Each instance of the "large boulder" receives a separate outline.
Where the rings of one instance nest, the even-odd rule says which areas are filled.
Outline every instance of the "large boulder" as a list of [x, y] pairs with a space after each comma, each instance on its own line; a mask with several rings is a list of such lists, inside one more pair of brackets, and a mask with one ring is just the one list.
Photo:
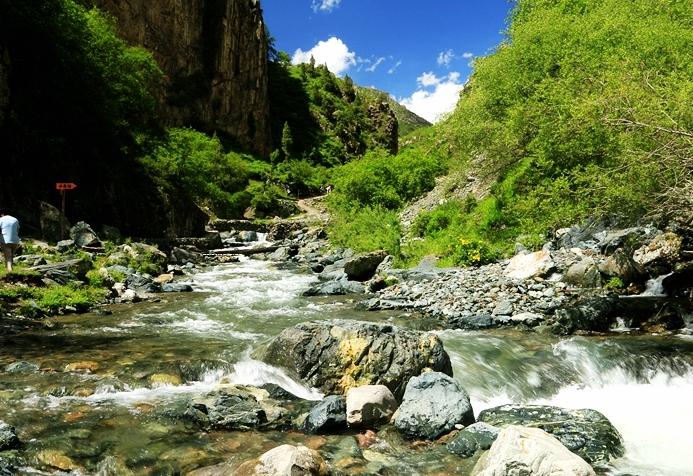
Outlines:
[[504, 271], [505, 275], [511, 278], [520, 279], [527, 279], [535, 277], [543, 277], [549, 274], [555, 267], [555, 265], [548, 250], [542, 250], [534, 253], [524, 254], [519, 254], [512, 258]]
[[502, 428], [512, 425], [517, 425], [542, 429], [555, 437], [571, 451], [599, 469], [607, 466], [610, 460], [623, 455], [622, 438], [618, 431], [604, 415], [594, 410], [588, 409], [576, 410], [550, 406], [526, 405], [506, 405], [481, 411], [477, 421], [485, 422]]
[[55, 207], [45, 202], [40, 202], [40, 224], [43, 237], [47, 242], [55, 243], [67, 238], [71, 225], [65, 216]]
[[327, 394], [346, 394], [349, 389], [363, 385], [386, 385], [398, 400], [402, 398], [407, 383], [411, 377], [419, 375], [426, 369], [437, 371], [452, 375], [451, 361], [439, 338], [434, 334], [415, 331], [391, 325], [345, 320], [329, 320], [320, 322], [302, 323], [285, 330], [270, 343], [262, 359], [267, 363], [281, 367]]
[[69, 236], [74, 242], [76, 246], [81, 247], [85, 246], [90, 247], [96, 247], [101, 245], [100, 240], [95, 231], [85, 221], [80, 221], [73, 226], [69, 231]]
[[387, 255], [387, 252], [383, 250], [376, 251], [357, 256], [348, 260], [344, 266], [344, 270], [350, 280], [361, 281], [366, 281], [373, 277], [378, 267], [383, 261]]
[[468, 425], [474, 422], [474, 415], [468, 394], [457, 380], [439, 372], [426, 372], [420, 376], [411, 378], [407, 386], [402, 403], [397, 412], [394, 423], [398, 431], [410, 438], [418, 438], [435, 439], [453, 430], [457, 424]]
[[397, 402], [389, 389], [383, 385], [366, 385], [350, 389], [347, 394], [346, 401], [347, 424], [351, 427], [373, 428], [379, 425], [388, 423], [397, 408]]
[[300, 429], [303, 433], [310, 434], [324, 433], [329, 430], [336, 429], [346, 429], [346, 402], [344, 396], [332, 395], [325, 398], [312, 409], [302, 423]]
[[579, 457], [572, 453], [555, 438], [544, 431], [536, 428], [527, 428], [513, 425], [508, 427], [501, 432], [489, 451], [480, 458], [472, 472], [471, 476], [591, 476], [595, 474], [591, 466]]
[[239, 385], [219, 385], [209, 392], [195, 397], [188, 402], [188, 414], [202, 426], [207, 429], [241, 430], [278, 429], [287, 427], [291, 422], [291, 413], [276, 401], [271, 398], [267, 390], [249, 386]]

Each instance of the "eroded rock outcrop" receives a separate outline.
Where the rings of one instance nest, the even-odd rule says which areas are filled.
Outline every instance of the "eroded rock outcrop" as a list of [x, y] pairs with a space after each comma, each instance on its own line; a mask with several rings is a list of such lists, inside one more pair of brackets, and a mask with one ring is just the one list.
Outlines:
[[267, 54], [262, 13], [259, 0], [220, 0], [215, 2], [162, 0], [95, 0], [96, 6], [114, 16], [121, 36], [131, 46], [142, 46], [152, 53], [157, 63], [166, 75], [160, 103], [160, 114], [169, 126], [191, 126], [211, 132], [218, 132], [263, 155], [269, 155], [271, 144], [269, 121], [269, 99], [267, 87]]
[[426, 368], [452, 376], [452, 368], [450, 359], [438, 337], [434, 334], [415, 331], [390, 325], [344, 320], [329, 320], [320, 322], [303, 323], [284, 330], [268, 347], [263, 359], [267, 363], [286, 369], [311, 385], [328, 394], [346, 394], [349, 389], [363, 385], [385, 385], [399, 401], [403, 395], [409, 378], [420, 375]]

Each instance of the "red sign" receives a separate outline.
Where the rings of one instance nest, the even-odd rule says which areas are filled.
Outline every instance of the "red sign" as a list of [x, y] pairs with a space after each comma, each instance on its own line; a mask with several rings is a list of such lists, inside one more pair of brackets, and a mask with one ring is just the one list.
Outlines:
[[69, 190], [74, 189], [77, 187], [76, 184], [72, 183], [56, 183], [56, 189], [59, 190]]

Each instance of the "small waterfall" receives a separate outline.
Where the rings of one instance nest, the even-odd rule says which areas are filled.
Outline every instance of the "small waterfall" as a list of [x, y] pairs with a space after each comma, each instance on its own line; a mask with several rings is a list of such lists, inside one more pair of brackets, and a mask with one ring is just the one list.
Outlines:
[[666, 295], [663, 285], [664, 278], [665, 279], [673, 274], [671, 271], [670, 273], [656, 277], [647, 281], [645, 291], [639, 295], [641, 296], [660, 297], [665, 297]]

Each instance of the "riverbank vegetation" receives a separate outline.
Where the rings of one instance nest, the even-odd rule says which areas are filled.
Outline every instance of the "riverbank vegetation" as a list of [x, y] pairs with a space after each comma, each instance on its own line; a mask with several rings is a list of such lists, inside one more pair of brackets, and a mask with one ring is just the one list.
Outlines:
[[[80, 177], [92, 199], [87, 215], [102, 216], [101, 204], [115, 202], [138, 209], [133, 197], [184, 197], [219, 218], [240, 217], [251, 206], [263, 217], [280, 213], [281, 202], [323, 193], [328, 184], [335, 188], [328, 201], [332, 216], [330, 235], [336, 244], [364, 251], [382, 247], [400, 258], [400, 264], [413, 265], [425, 254], [439, 255], [443, 264], [479, 264], [511, 252], [516, 241], [536, 249], [555, 230], [594, 215], [614, 214], [665, 221], [692, 208], [693, 64], [689, 46], [693, 41], [693, 1], [635, 1], [628, 5], [615, 0], [517, 1], [509, 18], [505, 39], [491, 54], [474, 60], [474, 71], [453, 113], [432, 128], [413, 129], [426, 124], [400, 115], [400, 130], [412, 131], [398, 143], [391, 99], [383, 93], [356, 86], [348, 76], [339, 79], [324, 66], [312, 62], [292, 66], [288, 53], [277, 51], [267, 31], [271, 125], [274, 152], [267, 158], [233, 148], [222, 139], [188, 128], [165, 129], [157, 115], [156, 90], [163, 75], [148, 52], [121, 42], [111, 17], [70, 0], [49, 0], [37, 3], [3, 2], [2, 44], [36, 53], [12, 62], [13, 90], [0, 147], [10, 169], [24, 170], [30, 162], [33, 173], [21, 186], [11, 180], [0, 194], [43, 196], [57, 176]], [[422, 213], [405, 229], [397, 213], [436, 185], [436, 178], [452, 172], [463, 178], [469, 173], [492, 185], [484, 193], [442, 194], [439, 207]], [[107, 185], [89, 178], [104, 177]], [[449, 187], [463, 189], [463, 182]]]
[[556, 229], [574, 224], [592, 215], [616, 214], [634, 219], [643, 217], [662, 222], [687, 214], [691, 207], [691, 142], [693, 130], [693, 60], [689, 46], [693, 40], [693, 2], [666, 0], [659, 2], [640, 0], [626, 4], [615, 0], [518, 1], [509, 19], [505, 40], [490, 55], [474, 60], [474, 71], [452, 115], [434, 127], [442, 147], [453, 151], [453, 156], [443, 164], [449, 169], [468, 170], [496, 181], [489, 194], [477, 201], [473, 196], [442, 204], [438, 209], [418, 217], [411, 234], [426, 239], [407, 246], [411, 259], [430, 253], [452, 258], [458, 240], [474, 241], [499, 252], [509, 252], [518, 237], [531, 247], [540, 246], [543, 238]]

